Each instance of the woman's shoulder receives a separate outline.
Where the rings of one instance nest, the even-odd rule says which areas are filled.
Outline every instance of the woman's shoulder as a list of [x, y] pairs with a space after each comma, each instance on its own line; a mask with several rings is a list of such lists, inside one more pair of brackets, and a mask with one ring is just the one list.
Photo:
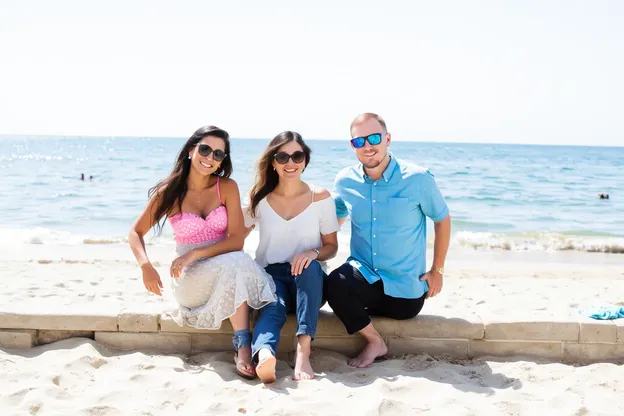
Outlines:
[[327, 199], [331, 197], [331, 193], [325, 188], [312, 185], [311, 186], [311, 187], [314, 191], [314, 197], [313, 202], [319, 202]]

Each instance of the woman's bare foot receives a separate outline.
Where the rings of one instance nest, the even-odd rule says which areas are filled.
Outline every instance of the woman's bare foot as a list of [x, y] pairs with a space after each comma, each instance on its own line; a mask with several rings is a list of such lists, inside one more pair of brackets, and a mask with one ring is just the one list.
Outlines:
[[369, 339], [366, 346], [356, 358], [349, 360], [348, 364], [353, 367], [362, 368], [367, 367], [374, 362], [377, 357], [385, 356], [388, 350], [383, 340], [380, 336]]
[[254, 379], [256, 376], [256, 372], [253, 365], [251, 358], [251, 347], [240, 347], [235, 355], [235, 362], [237, 373], [242, 377], [249, 379]]
[[314, 378], [314, 372], [310, 363], [311, 345], [311, 336], [302, 334], [298, 336], [297, 351], [294, 373], [292, 378], [297, 381], [306, 380], [310, 380]]
[[298, 381], [305, 380], [310, 380], [314, 378], [314, 372], [311, 366], [309, 354], [302, 352], [298, 352], [296, 358], [295, 367], [293, 377], [293, 379]]
[[276, 381], [276, 359], [270, 350], [266, 348], [263, 348], [258, 351], [258, 364], [256, 367], [256, 372], [258, 376], [264, 384], [272, 383]]

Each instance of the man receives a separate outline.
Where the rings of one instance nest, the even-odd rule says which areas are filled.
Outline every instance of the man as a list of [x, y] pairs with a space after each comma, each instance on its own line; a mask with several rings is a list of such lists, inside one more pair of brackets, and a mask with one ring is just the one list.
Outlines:
[[[340, 224], [350, 215], [352, 226], [350, 248], [351, 254], [346, 263], [330, 273], [326, 283], [326, 296], [330, 306], [343, 323], [349, 334], [360, 333], [368, 343], [358, 356], [348, 362], [355, 367], [366, 367], [387, 353], [385, 342], [374, 327], [369, 315], [384, 316], [395, 319], [411, 319], [420, 312], [426, 299], [436, 296], [442, 289], [445, 260], [449, 245], [451, 225], [449, 211], [432, 175], [427, 169], [397, 158], [387, 151], [392, 139], [382, 118], [372, 113], [365, 113], [356, 117], [351, 124], [351, 144], [360, 163], [342, 170], [335, 179], [336, 205]], [[426, 270], [426, 217], [433, 219], [435, 232], [434, 253], [431, 270]]]

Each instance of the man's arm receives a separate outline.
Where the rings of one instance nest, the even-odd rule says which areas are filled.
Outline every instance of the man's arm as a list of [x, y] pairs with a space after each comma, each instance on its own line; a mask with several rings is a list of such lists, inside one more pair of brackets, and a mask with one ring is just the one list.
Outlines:
[[348, 210], [345, 203], [341, 196], [337, 195], [334, 196], [334, 200], [336, 209], [336, 213], [338, 221], [339, 226], [342, 226], [346, 221], [348, 217]]
[[443, 220], [434, 223], [434, 229], [435, 233], [434, 240], [434, 253], [433, 257], [432, 270], [436, 270], [444, 267], [445, 262], [450, 242], [451, 230], [451, 218], [449, 213]]

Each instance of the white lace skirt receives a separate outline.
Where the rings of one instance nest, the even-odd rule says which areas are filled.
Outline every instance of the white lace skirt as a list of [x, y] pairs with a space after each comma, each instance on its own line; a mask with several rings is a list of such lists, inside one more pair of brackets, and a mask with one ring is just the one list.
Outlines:
[[[179, 306], [170, 316], [181, 326], [189, 326], [200, 329], [220, 329], [223, 320], [231, 317], [242, 303], [247, 302], [250, 308], [259, 309], [267, 304], [277, 300], [275, 285], [272, 278], [247, 254], [242, 251], [237, 251], [195, 261], [185, 268], [180, 278], [172, 278], [172, 287], [175, 298]], [[208, 245], [214, 242], [192, 245], [178, 245], [175, 250], [178, 256], [184, 254], [194, 248]]]

